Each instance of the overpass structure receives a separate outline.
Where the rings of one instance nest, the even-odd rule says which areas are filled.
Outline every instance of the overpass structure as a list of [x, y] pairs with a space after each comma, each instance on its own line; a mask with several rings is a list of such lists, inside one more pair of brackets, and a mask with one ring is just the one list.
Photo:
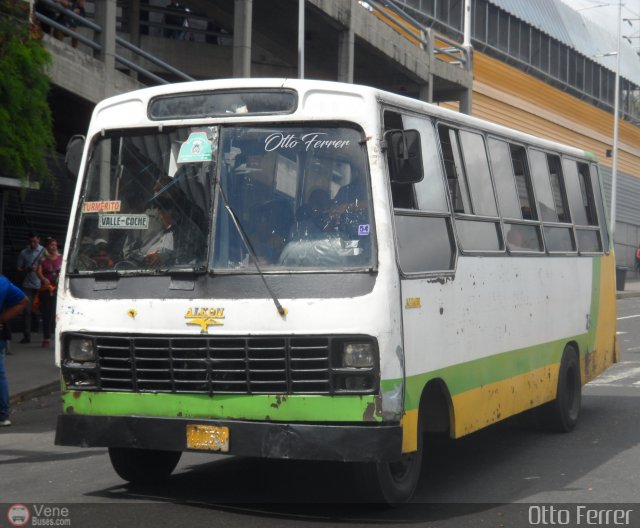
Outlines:
[[[77, 49], [68, 45], [69, 39], [57, 40], [48, 34], [43, 37], [53, 57], [50, 77], [59, 95], [93, 104], [106, 97], [152, 83], [209, 78], [242, 77], [300, 77], [298, 34], [299, 3], [294, 0], [271, 0], [267, 3], [248, 0], [205, 1], [189, 0], [189, 12], [164, 7], [160, 2], [136, 0], [87, 2], [93, 20], [77, 31], [84, 37]], [[470, 112], [473, 77], [471, 52], [456, 42], [415, 21], [411, 24], [407, 15], [374, 2], [360, 2], [356, 0], [307, 0], [304, 4], [304, 77], [309, 78], [366, 84], [431, 102], [452, 102], [465, 112]], [[184, 25], [171, 25], [172, 18], [184, 21]]]
[[[558, 0], [472, 0], [472, 48], [462, 46], [463, 0], [304, 0], [304, 77], [364, 84], [447, 106], [543, 137], [571, 144], [594, 152], [603, 164], [605, 191], [609, 193], [613, 119], [613, 70], [593, 57], [616, 42], [596, 46], [601, 32]], [[102, 98], [151, 84], [191, 79], [237, 77], [298, 77], [300, 73], [299, 0], [179, 0], [125, 0], [86, 1], [87, 16], [74, 31], [79, 44], [74, 48], [68, 35], [59, 40], [46, 33], [43, 38], [54, 59], [49, 73], [52, 82], [51, 101], [58, 147], [61, 152], [70, 136], [85, 131], [94, 104]], [[640, 57], [626, 55], [623, 60], [618, 210], [616, 228], [617, 263], [630, 266], [640, 236]], [[26, 230], [30, 218], [17, 216], [12, 221]], [[58, 236], [63, 236], [64, 215], [59, 215]]]

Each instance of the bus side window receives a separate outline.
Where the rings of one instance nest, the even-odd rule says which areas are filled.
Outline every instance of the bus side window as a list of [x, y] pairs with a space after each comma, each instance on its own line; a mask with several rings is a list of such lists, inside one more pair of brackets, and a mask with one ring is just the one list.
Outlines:
[[602, 194], [598, 167], [596, 163], [591, 163], [590, 166], [591, 181], [594, 188], [594, 194], [596, 202], [596, 210], [598, 217], [600, 220], [600, 231], [603, 242], [603, 246], [606, 251], [608, 250], [610, 243], [605, 214], [605, 210], [603, 200], [603, 192]]
[[546, 246], [549, 252], [568, 253], [574, 253], [576, 249], [573, 229], [570, 225], [564, 226], [559, 226], [560, 223], [567, 223], [569, 218], [564, 191], [561, 170], [559, 164], [559, 158], [536, 149], [529, 149], [529, 156], [538, 205], [543, 225], [543, 229]]
[[543, 248], [542, 239], [539, 225], [532, 222], [536, 217], [536, 211], [528, 169], [526, 155], [524, 147], [493, 138], [489, 138], [488, 144], [491, 158], [491, 165], [495, 180], [499, 205], [504, 221], [504, 229], [506, 236], [507, 246], [510, 252], [541, 252]]
[[534, 199], [533, 201], [533, 194], [530, 175], [528, 169], [526, 153], [524, 147], [517, 145], [510, 145], [511, 156], [512, 160], [513, 168], [521, 211], [521, 218], [525, 220], [538, 220]]
[[472, 214], [468, 188], [462, 170], [462, 162], [460, 155], [457, 132], [455, 129], [440, 125], [438, 129], [445, 171], [452, 203], [453, 207], [455, 213], [467, 213]]
[[440, 124], [438, 128], [444, 164], [452, 202], [454, 206], [456, 230], [462, 249], [469, 252], [502, 252], [504, 248], [496, 203], [484, 138], [480, 133], [456, 129]]
[[594, 195], [593, 186], [589, 164], [565, 158], [562, 161], [562, 167], [566, 176], [567, 193], [577, 237], [579, 253], [598, 253], [602, 251], [602, 238], [598, 222], [598, 217]]
[[596, 253], [602, 251], [602, 241], [592, 184], [593, 184], [588, 163], [579, 162], [564, 157], [562, 165], [566, 177], [567, 193], [572, 217], [574, 222], [578, 243], [578, 248], [581, 253]]
[[418, 130], [420, 139], [424, 178], [416, 184], [391, 184], [392, 198], [395, 216], [397, 254], [401, 270], [405, 274], [414, 274], [452, 270], [455, 263], [455, 247], [449, 210], [435, 132], [432, 122], [426, 118], [413, 115], [403, 115], [390, 111], [385, 111], [385, 129]]

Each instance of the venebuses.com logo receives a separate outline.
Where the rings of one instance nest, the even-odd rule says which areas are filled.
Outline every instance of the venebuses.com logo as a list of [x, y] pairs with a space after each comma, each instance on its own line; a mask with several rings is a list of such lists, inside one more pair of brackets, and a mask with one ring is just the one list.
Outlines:
[[9, 522], [12, 526], [19, 527], [26, 526], [30, 520], [31, 516], [29, 508], [25, 505], [21, 504], [15, 504], [10, 506], [7, 512], [7, 517]]
[[45, 504], [34, 504], [30, 506], [23, 504], [12, 504], [7, 511], [7, 518], [11, 526], [15, 527], [34, 526], [71, 526], [69, 507], [53, 506]]

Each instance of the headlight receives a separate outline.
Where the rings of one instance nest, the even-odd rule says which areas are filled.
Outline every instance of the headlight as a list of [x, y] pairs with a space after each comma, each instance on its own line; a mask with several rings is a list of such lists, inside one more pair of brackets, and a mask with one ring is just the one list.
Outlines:
[[95, 361], [95, 350], [93, 340], [88, 338], [71, 338], [68, 343], [68, 357], [73, 360], [78, 362]]
[[362, 368], [371, 368], [374, 366], [375, 358], [374, 350], [371, 343], [345, 343], [343, 350], [343, 367]]

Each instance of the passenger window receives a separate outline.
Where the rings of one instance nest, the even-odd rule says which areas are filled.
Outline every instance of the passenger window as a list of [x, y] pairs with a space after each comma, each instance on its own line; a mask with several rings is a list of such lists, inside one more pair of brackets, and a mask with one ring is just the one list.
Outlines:
[[[600, 219], [600, 230], [604, 248], [607, 252], [610, 244], [604, 205], [603, 200], [603, 192], [595, 192], [594, 195], [596, 199], [596, 210], [597, 214]], [[593, 163], [590, 166], [591, 180], [595, 190], [600, 191], [601, 187], [597, 164]]]
[[571, 221], [568, 204], [567, 203], [565, 186], [559, 157], [555, 155], [547, 154], [547, 161], [549, 169], [551, 188], [554, 202], [559, 222], [564, 223], [570, 223]]
[[543, 246], [539, 228], [537, 225], [524, 224], [520, 223], [508, 223], [506, 221], [504, 226], [507, 245], [510, 252], [542, 252]]
[[454, 269], [455, 253], [449, 218], [439, 217], [418, 216], [405, 214], [395, 214], [398, 257], [401, 270], [406, 274], [411, 274]]
[[465, 131], [460, 131], [460, 140], [462, 147], [464, 162], [470, 190], [472, 206], [474, 214], [494, 217], [498, 216], [496, 204], [486, 151], [483, 137], [479, 134]]
[[[445, 125], [439, 125], [438, 130], [445, 169], [454, 212], [465, 216], [456, 218], [455, 222], [457, 235], [463, 250], [471, 252], [499, 252], [504, 250], [490, 170], [484, 139], [481, 134], [452, 128]], [[481, 218], [471, 218], [472, 214]]]
[[550, 155], [538, 150], [530, 149], [529, 156], [538, 205], [541, 218], [545, 224], [543, 228], [545, 242], [548, 252], [564, 253], [576, 251], [573, 229], [569, 226], [565, 227], [545, 225], [549, 223], [566, 223], [569, 215], [565, 199], [563, 181], [558, 157]]
[[558, 215], [556, 211], [550, 183], [550, 178], [547, 165], [546, 157], [543, 152], [531, 149], [529, 158], [531, 166], [532, 178], [534, 183], [538, 205], [542, 221], [553, 222], [558, 222]]
[[526, 153], [524, 147], [493, 138], [488, 142], [491, 159], [491, 166], [495, 179], [499, 205], [504, 221], [504, 230], [507, 248], [513, 253], [530, 253], [543, 251], [542, 235], [539, 224], [533, 222], [537, 217], [533, 196], [532, 187], [528, 169]]
[[595, 208], [595, 204], [590, 174], [588, 165], [584, 163], [578, 163], [578, 178], [580, 186], [583, 207], [585, 211], [585, 215], [587, 219], [588, 225], [598, 225], [598, 222]]
[[423, 180], [415, 184], [405, 184], [391, 183], [391, 188], [394, 211], [397, 251], [400, 268], [405, 275], [411, 275], [447, 271], [452, 270], [455, 264], [455, 246], [453, 234], [452, 222], [446, 197], [445, 184], [436, 139], [434, 126], [429, 119], [414, 115], [401, 114], [387, 110], [384, 115], [385, 130], [417, 130], [420, 136], [424, 174]]
[[521, 212], [521, 218], [527, 220], [536, 220], [538, 219], [534, 202], [530, 176], [528, 170], [526, 154], [524, 147], [517, 145], [510, 145], [511, 156], [516, 184], [517, 192], [520, 204]]
[[503, 217], [514, 219], [522, 219], [522, 213], [514, 176], [509, 145], [505, 142], [491, 138], [488, 142], [491, 159], [491, 166], [493, 170], [498, 200]]
[[438, 129], [443, 158], [444, 166], [453, 208], [455, 213], [472, 213], [468, 189], [464, 178], [462, 166], [462, 161], [460, 157], [457, 134], [456, 130], [443, 126], [439, 126]]
[[581, 253], [602, 252], [602, 236], [599, 227], [590, 169], [588, 164], [564, 158], [562, 164], [566, 179], [568, 201], [575, 227], [578, 244], [578, 248]]
[[429, 120], [414, 116], [402, 116], [403, 126], [405, 130], [416, 129], [420, 134], [424, 172], [424, 179], [415, 185], [415, 192], [417, 200], [417, 208], [423, 211], [442, 212], [448, 212], [448, 207], [445, 192], [443, 176], [433, 125]]

